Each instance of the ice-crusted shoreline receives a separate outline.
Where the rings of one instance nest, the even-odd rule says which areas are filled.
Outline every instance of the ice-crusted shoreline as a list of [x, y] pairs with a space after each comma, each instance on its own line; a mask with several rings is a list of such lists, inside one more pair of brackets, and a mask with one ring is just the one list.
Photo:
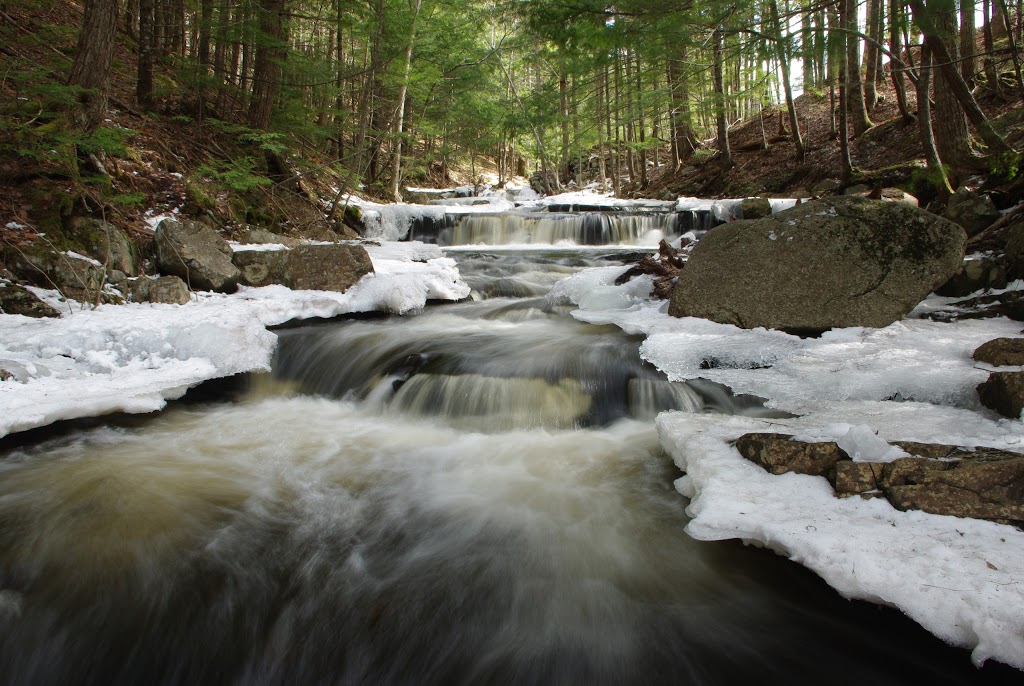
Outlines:
[[18, 315], [0, 315], [0, 366], [15, 377], [0, 384], [0, 437], [57, 421], [117, 412], [140, 413], [156, 411], [201, 381], [269, 368], [277, 337], [266, 328], [297, 319], [334, 316], [356, 312], [381, 311], [401, 314], [422, 308], [429, 300], [459, 300], [469, 295], [469, 287], [461, 280], [455, 263], [434, 246], [411, 243], [366, 246], [376, 270], [343, 294], [321, 291], [293, 291], [282, 286], [243, 288], [231, 295], [206, 292], [196, 293], [188, 305], [132, 304], [89, 307], [58, 301], [56, 291], [33, 290], [64, 314], [60, 319], [35, 319]]
[[[909, 318], [882, 329], [834, 330], [815, 340], [763, 329], [746, 330], [693, 318], [673, 318], [664, 313], [664, 304], [649, 301], [637, 285], [612, 286], [621, 269], [604, 268], [580, 273], [558, 284], [549, 297], [579, 305], [573, 316], [585, 322], [616, 325], [628, 332], [647, 336], [640, 353], [675, 381], [701, 377], [767, 398], [769, 406], [801, 415], [788, 419], [669, 412], [657, 417], [661, 442], [685, 475], [676, 482], [677, 491], [689, 498], [687, 533], [699, 540], [737, 539], [769, 548], [813, 570], [843, 596], [895, 606], [947, 643], [970, 649], [976, 665], [991, 658], [1024, 670], [1024, 533], [1015, 527], [977, 520], [897, 510], [883, 499], [836, 498], [825, 478], [794, 474], [775, 476], [741, 457], [732, 442], [747, 432], [783, 432], [804, 440], [837, 440], [867, 426], [882, 439], [993, 447], [1024, 453], [1024, 424], [980, 408], [974, 388], [989, 372], [971, 359], [971, 352], [984, 341], [1001, 336], [1020, 336], [1020, 324], [1002, 318], [946, 323]], [[945, 303], [933, 296], [919, 306], [919, 312]]]

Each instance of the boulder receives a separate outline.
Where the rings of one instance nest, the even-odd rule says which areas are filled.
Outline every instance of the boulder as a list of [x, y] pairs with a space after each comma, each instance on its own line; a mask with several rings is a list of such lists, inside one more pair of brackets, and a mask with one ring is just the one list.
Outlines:
[[1004, 288], [1008, 283], [1007, 272], [1002, 262], [990, 257], [972, 257], [964, 260], [960, 268], [952, 278], [936, 290], [937, 295], [949, 297], [963, 297], [979, 290], [996, 289]]
[[21, 315], [38, 318], [51, 317], [61, 317], [60, 312], [42, 301], [33, 293], [22, 287], [11, 283], [0, 283], [0, 313]]
[[993, 372], [987, 380], [976, 387], [982, 405], [1012, 419], [1020, 419], [1021, 411], [1024, 407], [1024, 372], [1014, 371], [1010, 372]]
[[371, 260], [363, 246], [344, 244], [329, 245], [306, 245], [286, 250], [243, 250], [234, 253], [233, 260], [240, 271], [242, 284], [255, 287], [279, 284], [295, 289], [323, 290], [344, 292], [366, 274], [374, 272]]
[[1008, 278], [1013, 279], [1024, 278], [1024, 217], [1020, 217], [1011, 222], [1006, 230], [1005, 239], [1005, 255], [1007, 262]]
[[104, 268], [94, 260], [71, 252], [58, 252], [47, 246], [37, 245], [18, 251], [13, 254], [10, 266], [19, 277], [38, 287], [58, 290], [65, 296], [82, 301], [91, 301], [102, 290], [106, 277]]
[[755, 197], [751, 198], [745, 198], [740, 201], [740, 216], [744, 219], [755, 219], [765, 217], [772, 214], [772, 207], [769, 198]]
[[295, 248], [289, 251], [285, 285], [294, 289], [322, 290], [344, 292], [367, 274], [375, 272], [372, 263], [365, 249], [359, 245], [339, 244], [331, 245], [308, 245]]
[[286, 279], [289, 250], [238, 250], [233, 253], [232, 260], [240, 272], [240, 284], [257, 287], [275, 284], [286, 284]]
[[975, 454], [963, 452], [964, 459], [952, 460], [935, 460], [924, 458], [900, 458], [884, 466], [881, 487], [889, 501], [899, 510], [917, 509], [935, 514], [976, 518], [1014, 524], [1024, 523], [1024, 456], [997, 450], [981, 449]]
[[974, 351], [973, 360], [995, 366], [1024, 366], [1024, 338], [998, 338], [986, 342]]
[[842, 188], [842, 182], [837, 179], [824, 179], [812, 187], [811, 192], [814, 197], [834, 192]]
[[936, 287], [948, 281], [961, 265], [966, 237], [962, 228], [947, 220], [909, 205], [854, 197], [840, 197], [811, 201], [762, 219], [732, 222], [711, 230], [697, 244], [680, 275], [670, 301], [669, 314], [680, 317], [693, 316], [747, 328], [764, 327], [812, 334], [839, 327], [884, 327], [906, 314]]
[[180, 277], [194, 289], [227, 292], [235, 290], [240, 273], [232, 262], [232, 250], [226, 241], [213, 229], [199, 222], [188, 220], [180, 221], [165, 218], [156, 228], [155, 239], [158, 269], [163, 273]]
[[92, 218], [78, 218], [71, 221], [68, 232], [71, 237], [76, 239], [83, 247], [85, 254], [105, 265], [109, 269], [118, 270], [127, 275], [138, 274], [139, 258], [137, 250], [127, 235], [115, 226], [105, 221]]
[[843, 497], [867, 493], [878, 490], [884, 468], [882, 464], [867, 462], [856, 462], [849, 460], [837, 461], [830, 479], [837, 497]]
[[166, 276], [154, 278], [144, 276], [135, 280], [131, 286], [129, 292], [130, 299], [134, 302], [145, 302], [169, 304], [187, 304], [190, 300], [190, 294], [187, 284], [177, 276]]
[[1000, 213], [989, 195], [975, 192], [965, 187], [961, 187], [950, 197], [944, 216], [963, 227], [969, 236], [973, 236], [979, 233], [991, 225], [1001, 217]]
[[810, 443], [792, 440], [792, 436], [770, 433], [752, 433], [741, 436], [736, 442], [736, 447], [742, 456], [773, 474], [795, 473], [822, 476], [828, 475], [840, 460], [849, 460], [848, 456], [833, 442]]

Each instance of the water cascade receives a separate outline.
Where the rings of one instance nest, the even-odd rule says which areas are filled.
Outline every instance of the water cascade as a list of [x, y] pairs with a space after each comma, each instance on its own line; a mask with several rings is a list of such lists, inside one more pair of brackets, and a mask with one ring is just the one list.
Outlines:
[[[352, 318], [282, 329], [273, 372], [251, 377], [243, 394], [175, 405], [155, 416], [117, 418], [0, 444], [0, 682], [8, 684], [266, 684], [460, 685], [832, 683], [836, 684], [997, 683], [1004, 672], [973, 669], [965, 651], [951, 650], [895, 611], [846, 601], [801, 567], [764, 550], [695, 541], [684, 532], [687, 503], [672, 486], [680, 474], [662, 450], [651, 419], [659, 411], [765, 413], [759, 402], [706, 382], [671, 383], [637, 356], [637, 340], [613, 328], [581, 324], [543, 296], [558, 279], [584, 267], [610, 263], [591, 250], [518, 253], [454, 253], [475, 300], [433, 307], [410, 317]], [[517, 215], [479, 218], [514, 236], [528, 221]], [[544, 222], [572, 225], [567, 215], [539, 216], [534, 231]], [[468, 216], [450, 229], [476, 235]], [[630, 237], [649, 226], [631, 217]]]

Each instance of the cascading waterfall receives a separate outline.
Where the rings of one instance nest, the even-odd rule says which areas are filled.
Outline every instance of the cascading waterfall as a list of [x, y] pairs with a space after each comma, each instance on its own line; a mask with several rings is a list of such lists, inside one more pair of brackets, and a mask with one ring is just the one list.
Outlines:
[[21, 685], [270, 684], [465, 685], [831, 683], [835, 684], [998, 683], [1003, 673], [973, 669], [965, 651], [950, 650], [897, 612], [843, 600], [814, 575], [780, 557], [736, 543], [703, 543], [685, 535], [686, 502], [671, 485], [679, 473], [662, 450], [650, 418], [663, 410], [766, 413], [757, 400], [707, 382], [672, 383], [639, 359], [636, 340], [613, 328], [582, 324], [542, 297], [560, 277], [602, 261], [591, 251], [518, 254], [456, 253], [475, 300], [434, 307], [412, 317], [357, 318], [281, 329], [273, 372], [254, 376], [241, 397], [174, 405], [158, 416], [112, 418], [98, 425], [72, 425], [43, 441], [0, 442], [0, 683]]

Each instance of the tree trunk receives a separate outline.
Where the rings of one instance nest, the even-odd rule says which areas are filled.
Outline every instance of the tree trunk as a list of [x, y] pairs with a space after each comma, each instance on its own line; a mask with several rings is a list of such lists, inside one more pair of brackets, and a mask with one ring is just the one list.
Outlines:
[[999, 6], [1007, 27], [1007, 35], [1013, 60], [1018, 89], [1024, 92], [1024, 77], [1022, 79], [1021, 62], [1017, 46], [1017, 41], [1014, 36], [1013, 28], [1006, 2], [1006, 0], [994, 0]]
[[881, 16], [881, 0], [869, 0], [868, 4], [867, 25], [867, 34], [872, 40], [866, 41], [864, 53], [864, 61], [866, 66], [864, 84], [864, 91], [865, 107], [868, 113], [872, 112], [877, 104], [878, 98], [876, 85], [877, 81], [877, 65], [879, 58], [879, 54], [877, 42], [881, 40], [880, 24]]
[[1002, 97], [1002, 85], [998, 75], [995, 62], [992, 56], [994, 51], [994, 38], [992, 28], [992, 4], [991, 0], [983, 0], [983, 30], [984, 48], [985, 56], [983, 60], [984, 70], [987, 86], [998, 96]]
[[422, 6], [422, 0], [410, 0], [410, 10], [411, 14], [409, 34], [405, 49], [404, 62], [404, 75], [398, 97], [398, 110], [394, 127], [395, 135], [395, 145], [393, 157], [391, 193], [392, 199], [396, 202], [401, 202], [400, 186], [403, 133], [405, 114], [405, 101], [407, 96], [411, 67], [412, 54], [415, 40], [416, 23]]
[[76, 55], [67, 83], [82, 89], [78, 96], [79, 105], [78, 114], [79, 123], [87, 130], [93, 130], [106, 116], [111, 76], [111, 67], [118, 16], [118, 0], [87, 0], [84, 9], [83, 25], [79, 36]]
[[978, 131], [986, 145], [997, 152], [1014, 152], [1011, 146], [995, 131], [977, 103], [956, 67], [954, 59], [941, 36], [941, 32], [937, 27], [934, 20], [934, 14], [929, 14], [922, 0], [908, 0], [913, 11], [914, 19], [925, 35], [933, 56], [933, 62], [937, 60], [946, 83], [957, 99], [968, 118]]
[[139, 35], [136, 90], [136, 97], [139, 107], [143, 109], [149, 108], [152, 103], [153, 77], [153, 65], [155, 45], [154, 26], [154, 0], [139, 0]]
[[846, 52], [847, 62], [845, 78], [848, 113], [852, 121], [853, 136], [857, 138], [873, 126], [867, 111], [863, 89], [863, 84], [860, 72], [859, 43], [857, 21], [857, 0], [843, 0], [843, 10], [842, 17], [846, 35]]
[[716, 120], [717, 136], [720, 152], [720, 168], [723, 173], [732, 168], [733, 163], [729, 141], [723, 75], [723, 59], [724, 31], [720, 26], [713, 31], [713, 68], [714, 90], [715, 96], [714, 100]]
[[782, 32], [778, 9], [777, 0], [769, 0], [769, 9], [775, 40], [776, 51], [779, 62], [788, 113], [797, 160], [802, 162], [805, 157], [805, 153], [790, 82], [790, 69], [789, 58]]
[[259, 28], [253, 73], [253, 89], [248, 114], [248, 123], [251, 128], [265, 130], [270, 126], [273, 105], [280, 85], [281, 63], [284, 57], [287, 40], [284, 21], [285, 0], [261, 0], [257, 10], [259, 14]]
[[[907, 99], [903, 67], [893, 62], [890, 62], [891, 77], [896, 95], [897, 105], [904, 123], [909, 125], [913, 120], [913, 116], [910, 111]], [[902, 50], [900, 26], [903, 5], [901, 0], [890, 0], [889, 23], [890, 49], [893, 54], [902, 60]]]
[[917, 86], [918, 117], [920, 141], [925, 154], [927, 167], [930, 179], [937, 189], [940, 201], [944, 203], [952, 193], [950, 185], [936, 148], [935, 140], [931, 122], [931, 112], [929, 96], [929, 91], [931, 71], [931, 58], [929, 46], [926, 41], [921, 50], [921, 66]]
[[[852, 159], [849, 142], [850, 135], [849, 122], [848, 85], [850, 81], [847, 77], [847, 71], [849, 67], [849, 61], [841, 58], [838, 62], [839, 101], [839, 125], [838, 135], [840, 147], [840, 179], [844, 185], [848, 184], [852, 176]], [[835, 40], [837, 54], [842, 55], [847, 51], [846, 43], [854, 38], [846, 33], [837, 32]]]
[[[940, 159], [952, 168], [963, 170], [973, 153], [967, 119], [959, 103], [946, 74], [948, 70], [938, 70], [932, 77], [934, 88], [935, 116], [932, 126]], [[957, 47], [956, 10], [952, 9], [941, 13], [933, 12], [931, 17], [940, 36], [950, 50], [949, 59], [955, 63], [959, 56], [956, 51]], [[926, 37], [932, 55], [936, 54], [933, 37]], [[958, 70], [955, 76], [960, 77]]]
[[960, 0], [960, 38], [959, 49], [961, 61], [960, 66], [961, 74], [969, 88], [973, 88], [977, 72], [976, 55], [976, 45], [975, 0]]

